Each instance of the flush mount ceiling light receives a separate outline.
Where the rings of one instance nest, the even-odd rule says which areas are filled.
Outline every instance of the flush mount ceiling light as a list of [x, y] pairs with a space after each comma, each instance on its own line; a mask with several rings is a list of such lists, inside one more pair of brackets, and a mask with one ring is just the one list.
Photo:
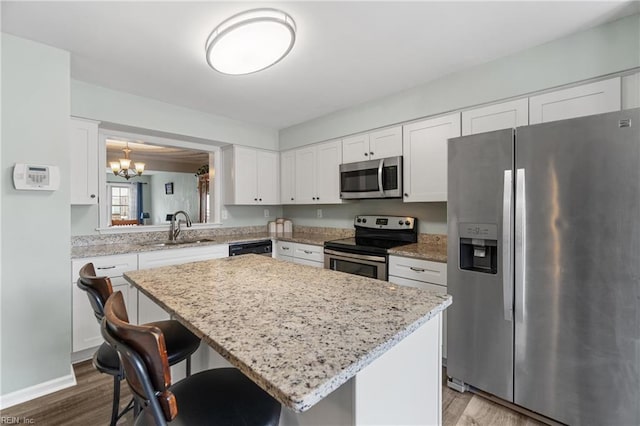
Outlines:
[[224, 21], [214, 29], [208, 38], [205, 46], [207, 63], [215, 70], [225, 74], [239, 75], [253, 73], [267, 68], [275, 64], [287, 55], [294, 45], [296, 33], [295, 23], [289, 15], [279, 10], [262, 8], [246, 11], [235, 15]]

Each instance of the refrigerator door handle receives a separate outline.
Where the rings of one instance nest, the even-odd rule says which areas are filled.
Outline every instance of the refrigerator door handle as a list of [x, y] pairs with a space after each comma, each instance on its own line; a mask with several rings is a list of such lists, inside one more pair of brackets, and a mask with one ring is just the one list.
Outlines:
[[503, 210], [502, 239], [503, 277], [503, 301], [504, 319], [507, 321], [513, 321], [513, 281], [511, 235], [512, 225], [512, 203], [513, 191], [512, 170], [504, 170], [503, 198]]
[[525, 286], [526, 260], [525, 257], [526, 235], [526, 214], [525, 169], [517, 169], [516, 180], [516, 195], [515, 218], [515, 267], [516, 271], [515, 278], [515, 290], [517, 298], [515, 309], [517, 323], [524, 323], [524, 319], [526, 314], [525, 309], [525, 297], [526, 299]]

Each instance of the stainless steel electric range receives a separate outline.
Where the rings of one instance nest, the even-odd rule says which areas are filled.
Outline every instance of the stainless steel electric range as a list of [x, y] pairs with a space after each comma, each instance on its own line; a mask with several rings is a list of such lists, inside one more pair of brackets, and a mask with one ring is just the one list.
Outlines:
[[324, 261], [325, 269], [329, 269], [383, 280], [388, 280], [388, 249], [417, 242], [417, 218], [402, 216], [384, 216], [362, 215], [354, 217], [355, 237], [328, 241], [324, 243]]

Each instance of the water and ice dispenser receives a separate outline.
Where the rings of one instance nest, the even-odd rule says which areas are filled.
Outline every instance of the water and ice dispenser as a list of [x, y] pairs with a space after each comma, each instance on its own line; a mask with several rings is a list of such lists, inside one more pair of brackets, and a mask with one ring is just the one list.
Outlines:
[[460, 223], [459, 226], [460, 269], [492, 274], [497, 274], [497, 259], [498, 255], [497, 238], [497, 225], [493, 224], [465, 223]]

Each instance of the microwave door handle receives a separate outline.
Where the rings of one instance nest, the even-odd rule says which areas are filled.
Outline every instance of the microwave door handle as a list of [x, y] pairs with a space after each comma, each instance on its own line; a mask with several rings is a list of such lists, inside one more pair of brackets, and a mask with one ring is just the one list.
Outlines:
[[384, 197], [383, 180], [383, 175], [384, 159], [381, 159], [378, 166], [378, 183], [379, 191], [381, 196]]

